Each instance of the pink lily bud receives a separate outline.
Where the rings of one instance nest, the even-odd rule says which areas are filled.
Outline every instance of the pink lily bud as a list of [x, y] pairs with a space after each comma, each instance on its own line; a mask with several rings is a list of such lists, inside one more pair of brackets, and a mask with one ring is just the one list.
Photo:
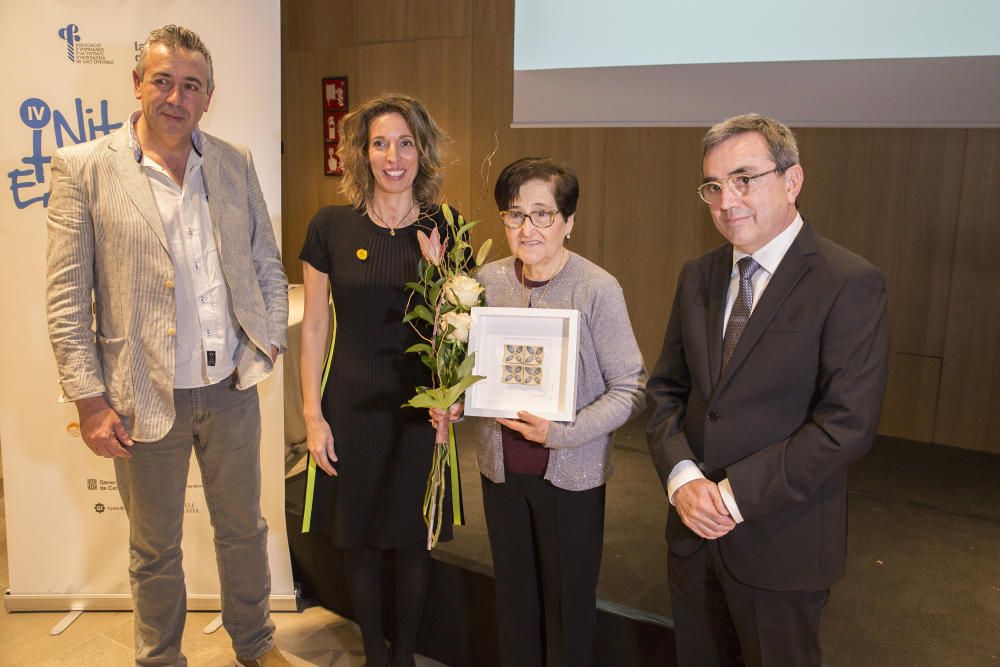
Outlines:
[[439, 230], [436, 226], [432, 231], [429, 237], [421, 230], [417, 230], [417, 236], [423, 258], [427, 261], [435, 266], [439, 266], [444, 257], [445, 253], [446, 242], [441, 241]]

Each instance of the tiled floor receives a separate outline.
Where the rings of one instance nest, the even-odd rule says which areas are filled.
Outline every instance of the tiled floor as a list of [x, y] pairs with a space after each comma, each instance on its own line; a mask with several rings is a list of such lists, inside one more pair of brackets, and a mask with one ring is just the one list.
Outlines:
[[[48, 634], [65, 613], [29, 612], [10, 613], [0, 610], [0, 667], [125, 667], [132, 664], [132, 644], [133, 622], [131, 612], [86, 612], [60, 635], [53, 637]], [[365, 663], [359, 629], [354, 623], [319, 607], [312, 607], [301, 613], [274, 613], [277, 643], [291, 663], [298, 666], [359, 667]], [[223, 628], [208, 636], [202, 631], [216, 617], [215, 613], [193, 612], [188, 614], [183, 643], [183, 649], [191, 667], [231, 667], [236, 662], [229, 639]], [[0, 591], [9, 586], [6, 535], [2, 489], [0, 485]], [[421, 667], [440, 667], [441, 663], [418, 655], [417, 665]]]

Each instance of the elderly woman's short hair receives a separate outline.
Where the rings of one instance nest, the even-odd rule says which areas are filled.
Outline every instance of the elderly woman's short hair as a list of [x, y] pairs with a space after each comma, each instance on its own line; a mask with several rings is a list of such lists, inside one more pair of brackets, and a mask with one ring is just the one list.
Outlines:
[[579, 184], [575, 172], [568, 166], [547, 157], [526, 157], [515, 161], [504, 168], [498, 177], [494, 192], [494, 196], [498, 209], [506, 211], [516, 198], [522, 186], [529, 181], [538, 180], [551, 184], [555, 201], [560, 213], [567, 218], [575, 213], [579, 194]]

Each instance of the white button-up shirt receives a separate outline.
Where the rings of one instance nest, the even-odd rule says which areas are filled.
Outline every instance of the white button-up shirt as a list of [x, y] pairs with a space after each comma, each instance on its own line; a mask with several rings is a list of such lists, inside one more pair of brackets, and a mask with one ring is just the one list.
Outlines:
[[239, 327], [231, 308], [202, 172], [201, 133], [196, 129], [192, 136], [193, 149], [188, 158], [182, 185], [178, 185], [164, 167], [142, 153], [134, 129], [139, 111], [132, 116], [132, 147], [148, 178], [165, 231], [175, 272], [176, 332], [175, 388], [196, 388], [216, 383], [231, 375], [235, 368], [234, 356], [237, 348]]
[[[753, 294], [751, 313], [759, 301], [771, 278], [805, 223], [798, 213], [793, 221], [782, 232], [752, 255], [755, 261], [761, 266], [751, 278]], [[667, 492], [670, 503], [674, 504], [674, 492], [685, 484], [696, 479], [703, 479], [704, 475], [693, 460], [684, 460], [675, 465], [668, 478]], [[738, 294], [740, 277], [737, 262], [748, 254], [733, 249], [732, 267], [724, 321], [728, 324], [729, 316]], [[743, 519], [727, 477], [721, 481], [718, 486], [723, 500], [735, 522], [742, 523]]]

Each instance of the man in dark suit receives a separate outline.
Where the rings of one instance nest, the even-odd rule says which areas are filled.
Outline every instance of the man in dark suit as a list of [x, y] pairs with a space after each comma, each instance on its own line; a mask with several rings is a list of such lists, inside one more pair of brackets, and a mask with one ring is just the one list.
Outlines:
[[687, 263], [681, 272], [660, 359], [646, 386], [653, 410], [647, 431], [648, 445], [670, 501], [667, 529], [669, 578], [679, 665], [820, 665], [819, 620], [832, 584], [844, 574], [846, 550], [846, 471], [873, 443], [885, 386], [889, 339], [884, 278], [870, 262], [817, 235], [798, 213], [796, 203], [804, 178], [794, 134], [780, 122], [755, 114], [731, 118], [710, 129], [703, 139], [703, 182], [697, 192], [708, 205], [715, 225], [729, 242]]

